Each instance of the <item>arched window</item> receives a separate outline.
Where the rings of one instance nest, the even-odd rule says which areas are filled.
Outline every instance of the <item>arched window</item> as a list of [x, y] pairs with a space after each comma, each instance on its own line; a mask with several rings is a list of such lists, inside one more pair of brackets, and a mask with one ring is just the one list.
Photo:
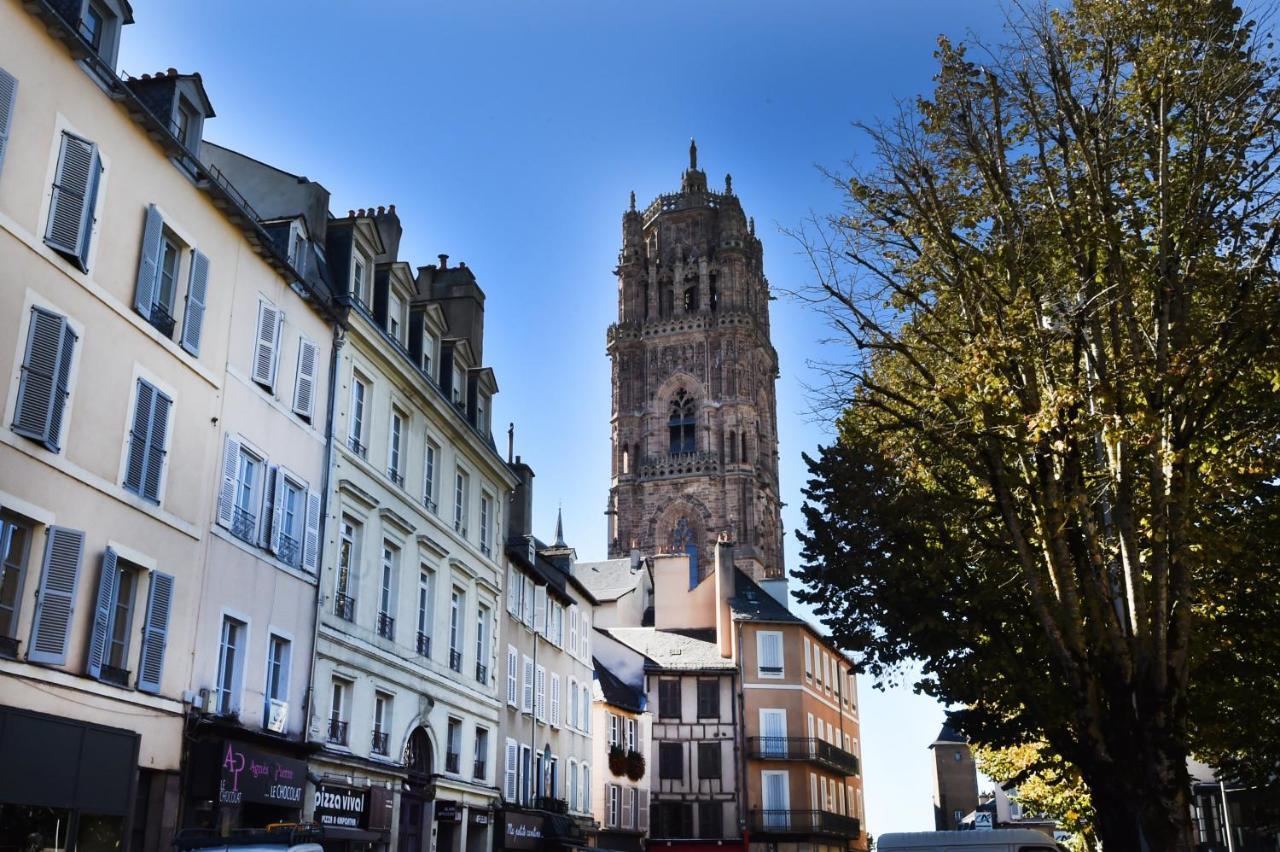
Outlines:
[[729, 436], [730, 463], [737, 463], [738, 459], [737, 444], [737, 439], [736, 432], [731, 430]]
[[747, 433], [744, 431], [741, 435], [741, 459], [744, 464], [748, 462], [747, 439]]
[[672, 455], [696, 452], [695, 433], [695, 403], [693, 397], [682, 388], [675, 395], [672, 400], [669, 417], [670, 452]]
[[685, 289], [683, 296], [683, 308], [685, 312], [690, 313], [695, 312], [699, 310], [699, 293], [697, 285]]
[[622, 449], [621, 460], [621, 473], [626, 474], [630, 473], [630, 453], [628, 447], [624, 444]]
[[406, 745], [404, 757], [404, 762], [409, 775], [409, 784], [413, 787], [420, 787], [426, 785], [432, 772], [432, 752], [430, 742], [425, 728], [418, 727], [411, 734]]

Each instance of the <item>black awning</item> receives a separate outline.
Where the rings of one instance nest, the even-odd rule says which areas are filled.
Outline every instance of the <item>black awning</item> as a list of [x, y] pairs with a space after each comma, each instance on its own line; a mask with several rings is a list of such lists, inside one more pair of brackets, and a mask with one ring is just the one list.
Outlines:
[[324, 826], [323, 832], [324, 839], [342, 840], [368, 842], [378, 842], [386, 839], [388, 833], [367, 830], [353, 827], [331, 826]]
[[572, 845], [573, 841], [578, 841], [582, 845], [583, 834], [576, 821], [569, 816], [558, 814], [547, 814], [545, 818], [545, 832], [548, 839], [563, 841], [569, 841], [564, 845]]

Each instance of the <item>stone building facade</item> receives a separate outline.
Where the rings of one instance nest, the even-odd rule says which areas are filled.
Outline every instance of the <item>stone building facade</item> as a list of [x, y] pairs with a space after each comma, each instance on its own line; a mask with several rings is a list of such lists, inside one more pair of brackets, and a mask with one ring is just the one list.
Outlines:
[[637, 548], [646, 553], [682, 552], [691, 554], [691, 586], [710, 571], [716, 538], [725, 532], [738, 542], [737, 566], [754, 579], [784, 578], [779, 498], [775, 384], [779, 364], [770, 340], [768, 283], [764, 275], [762, 246], [726, 175], [723, 193], [708, 190], [706, 173], [698, 168], [694, 144], [679, 192], [660, 196], [641, 212], [633, 203], [623, 217], [623, 244], [616, 273], [619, 285], [618, 321], [607, 330], [607, 350], [612, 362], [612, 466], [609, 555], [616, 559]]

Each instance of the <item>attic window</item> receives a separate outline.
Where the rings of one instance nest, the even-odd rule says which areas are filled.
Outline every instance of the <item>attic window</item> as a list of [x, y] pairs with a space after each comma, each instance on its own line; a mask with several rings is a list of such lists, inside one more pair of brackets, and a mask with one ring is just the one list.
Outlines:
[[85, 11], [80, 27], [81, 34], [95, 51], [100, 51], [106, 24], [106, 12], [95, 3], [90, 3]]
[[117, 3], [98, 0], [90, 0], [84, 7], [78, 25], [79, 34], [89, 46], [104, 62], [113, 67], [115, 63], [120, 29], [122, 22]]
[[193, 132], [196, 122], [195, 110], [185, 98], [180, 98], [176, 114], [176, 136], [183, 145], [189, 149], [193, 148], [194, 136]]

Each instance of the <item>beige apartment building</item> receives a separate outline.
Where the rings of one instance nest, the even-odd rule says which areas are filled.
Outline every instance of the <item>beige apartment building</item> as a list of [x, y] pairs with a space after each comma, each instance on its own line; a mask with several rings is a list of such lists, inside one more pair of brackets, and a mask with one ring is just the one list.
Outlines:
[[[645, 709], [643, 659], [637, 654], [628, 652], [607, 636], [597, 633], [597, 649], [602, 653], [594, 659], [595, 673], [592, 710], [593, 728], [604, 735], [593, 738], [592, 765], [598, 768], [598, 783], [593, 802], [595, 816], [600, 825], [596, 844], [598, 848], [631, 852], [643, 851], [649, 832], [650, 777], [648, 745], [652, 737], [652, 715]], [[602, 662], [601, 655], [609, 657], [618, 669], [611, 669]]]
[[[141, 849], [165, 848], [179, 820], [184, 717], [199, 682], [192, 665], [206, 652], [200, 601], [209, 589], [202, 571], [208, 553], [225, 419], [243, 422], [242, 402], [229, 391], [228, 363], [240, 363], [233, 327], [247, 291], [276, 294], [297, 275], [234, 190], [198, 162], [203, 123], [214, 114], [198, 76], [169, 71], [122, 81], [113, 67], [122, 32], [133, 16], [124, 0], [95, 3], [5, 0], [0, 6], [5, 49], [0, 59], [0, 370], [6, 378], [0, 448], [0, 749], [0, 839], [9, 826], [74, 845], [79, 837], [131, 839]], [[290, 460], [313, 477], [312, 460]], [[329, 336], [304, 319], [321, 342]]]

